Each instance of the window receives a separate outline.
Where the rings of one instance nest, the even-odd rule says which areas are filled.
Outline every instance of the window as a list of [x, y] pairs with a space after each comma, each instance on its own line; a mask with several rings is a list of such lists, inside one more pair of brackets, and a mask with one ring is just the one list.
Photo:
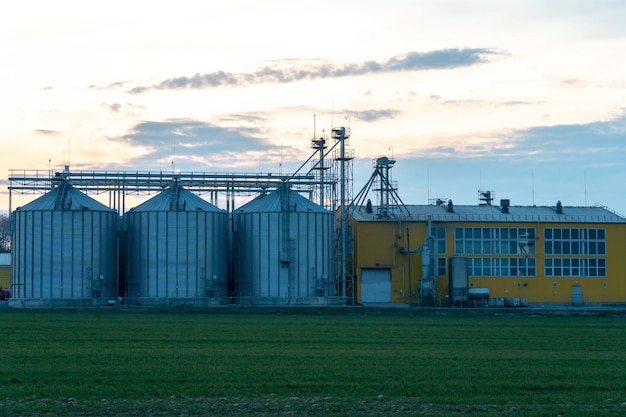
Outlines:
[[447, 252], [446, 237], [446, 231], [445, 227], [436, 227], [432, 228], [432, 233], [433, 233], [437, 243], [437, 254], [444, 254]]
[[545, 276], [564, 277], [606, 277], [606, 259], [602, 258], [546, 258], [544, 264], [544, 272]]
[[[493, 257], [476, 257], [468, 259], [469, 272], [472, 276], [495, 277], [526, 276], [536, 276], [536, 259], [527, 255], [535, 255], [536, 228], [483, 227], [469, 228], [455, 228], [455, 253], [460, 254], [487, 255], [497, 255]], [[517, 257], [500, 255], [522, 255]]]
[[475, 228], [455, 228], [455, 252], [458, 254], [521, 254], [526, 255], [535, 253], [535, 228]]
[[553, 252], [553, 243], [552, 241], [548, 241], [546, 237], [546, 239], [544, 243], [544, 250], [545, 254], [552, 254]]
[[533, 277], [536, 276], [536, 262], [535, 258], [468, 258], [468, 266], [469, 274], [473, 276], [490, 277], [500, 277], [523, 276]]
[[447, 274], [447, 267], [446, 269], [447, 262], [447, 258], [443, 257], [438, 257], [437, 260], [437, 275], [441, 277], [442, 276], [446, 276]]
[[544, 233], [545, 240], [544, 251], [546, 255], [562, 255], [558, 257], [545, 258], [544, 271], [545, 276], [564, 277], [606, 277], [606, 234], [606, 230], [601, 228], [545, 228]]
[[545, 254], [550, 255], [554, 254], [557, 255], [606, 255], [606, 234], [605, 229], [597, 229], [559, 228], [546, 228], [544, 231], [545, 240], [544, 249]]
[[553, 261], [551, 258], [547, 258], [544, 262], [545, 268], [544, 274], [547, 278], [547, 276], [552, 276], [553, 274]]

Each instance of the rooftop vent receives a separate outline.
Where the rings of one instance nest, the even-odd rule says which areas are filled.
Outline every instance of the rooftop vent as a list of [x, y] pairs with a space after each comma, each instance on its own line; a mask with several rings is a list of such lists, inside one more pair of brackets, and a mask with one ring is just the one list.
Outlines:
[[556, 205], [556, 209], [555, 209], [557, 214], [563, 214], [563, 209], [561, 201], [557, 201]]
[[502, 199], [500, 200], [501, 212], [507, 214], [509, 213], [510, 201], [509, 199]]

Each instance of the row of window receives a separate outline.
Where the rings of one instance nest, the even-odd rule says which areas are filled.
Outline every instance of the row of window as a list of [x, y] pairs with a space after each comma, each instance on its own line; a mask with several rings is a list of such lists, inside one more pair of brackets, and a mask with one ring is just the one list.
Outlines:
[[[536, 228], [460, 227], [455, 229], [455, 252], [460, 255], [469, 254], [501, 254], [524, 255], [535, 254]], [[606, 230], [598, 228], [545, 228], [544, 233], [544, 241], [545, 255], [606, 255]], [[499, 258], [468, 258], [468, 275], [479, 277], [492, 277], [536, 276], [536, 259], [532, 257], [503, 257]], [[548, 277], [606, 277], [606, 258], [545, 258], [544, 275]], [[435, 238], [437, 255], [446, 254], [446, 227], [432, 227], [432, 233]], [[447, 276], [447, 257], [437, 257], [437, 276]]]
[[506, 228], [478, 227], [467, 227], [463, 228], [455, 228], [455, 239], [486, 239], [509, 240], [516, 240], [520, 238], [527, 238], [532, 237], [534, 240], [535, 232], [535, 228]]
[[[496, 277], [527, 276], [532, 277], [536, 276], [536, 260], [533, 258], [468, 258], [468, 275], [478, 277]], [[544, 273], [546, 277], [606, 277], [606, 259], [602, 258], [545, 258]]]
[[455, 250], [457, 254], [535, 254], [535, 228], [466, 228], [455, 228]]
[[[535, 228], [455, 228], [455, 250], [457, 254], [535, 254]], [[606, 255], [606, 229], [582, 228], [545, 228], [544, 233], [544, 253], [550, 255], [554, 254], [573, 255]]]
[[581, 228], [546, 228], [544, 231], [544, 240], [545, 254], [582, 255], [606, 255], [606, 236], [605, 229]]
[[535, 254], [534, 242], [522, 242], [500, 241], [476, 241], [466, 240], [468, 241], [455, 240], [455, 249], [457, 254]]
[[606, 242], [573, 242], [561, 241], [551, 242], [545, 241], [545, 254], [551, 255], [552, 254], [575, 255], [606, 255]]
[[581, 240], [585, 241], [587, 240], [592, 241], [596, 240], [601, 241], [605, 241], [605, 229], [595, 228], [544, 228], [544, 236], [545, 240]]
[[536, 262], [534, 258], [468, 258], [468, 273], [472, 276], [535, 276], [536, 274]]
[[545, 276], [566, 277], [606, 277], [606, 259], [602, 258], [546, 258], [544, 268]]

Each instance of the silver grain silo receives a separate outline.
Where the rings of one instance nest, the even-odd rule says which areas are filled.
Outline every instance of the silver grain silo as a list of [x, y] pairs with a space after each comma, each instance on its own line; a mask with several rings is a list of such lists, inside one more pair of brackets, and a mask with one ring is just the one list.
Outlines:
[[322, 304], [328, 302], [333, 296], [334, 274], [333, 265], [333, 236], [335, 215], [285, 186], [268, 194], [261, 195], [238, 209], [234, 212], [235, 294], [239, 302], [261, 304]]
[[468, 259], [460, 256], [453, 256], [449, 258], [449, 300], [452, 305], [457, 305], [465, 303], [468, 299]]
[[109, 298], [118, 296], [117, 285], [117, 231], [119, 216], [115, 211], [87, 196], [74, 188], [66, 181], [61, 181], [58, 186], [39, 198], [15, 210], [12, 214], [12, 270], [11, 275], [13, 303], [17, 302], [21, 305], [61, 306], [102, 304]]
[[129, 303], [160, 305], [166, 304], [187, 305], [202, 305], [223, 302], [227, 296], [227, 213], [182, 187], [175, 181], [171, 186], [152, 198], [127, 212], [124, 217], [125, 241], [126, 245], [125, 268], [126, 296]]

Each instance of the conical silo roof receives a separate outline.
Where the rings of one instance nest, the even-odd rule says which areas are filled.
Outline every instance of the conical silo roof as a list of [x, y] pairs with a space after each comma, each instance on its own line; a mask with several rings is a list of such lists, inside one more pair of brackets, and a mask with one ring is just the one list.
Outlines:
[[287, 199], [289, 210], [291, 212], [309, 212], [326, 213], [330, 211], [309, 200], [294, 190], [288, 189], [279, 189], [267, 194], [260, 195], [235, 211], [236, 213], [257, 212], [279, 212], [283, 211], [283, 198], [282, 193], [284, 192]]
[[195, 211], [218, 212], [225, 211], [208, 202], [197, 195], [179, 186], [175, 185], [167, 188], [150, 199], [130, 210], [131, 212], [140, 211]]
[[33, 201], [17, 209], [21, 211], [36, 211], [59, 210], [80, 210], [103, 211], [112, 211], [112, 209], [88, 196], [76, 189], [66, 182], [62, 182], [54, 189]]

